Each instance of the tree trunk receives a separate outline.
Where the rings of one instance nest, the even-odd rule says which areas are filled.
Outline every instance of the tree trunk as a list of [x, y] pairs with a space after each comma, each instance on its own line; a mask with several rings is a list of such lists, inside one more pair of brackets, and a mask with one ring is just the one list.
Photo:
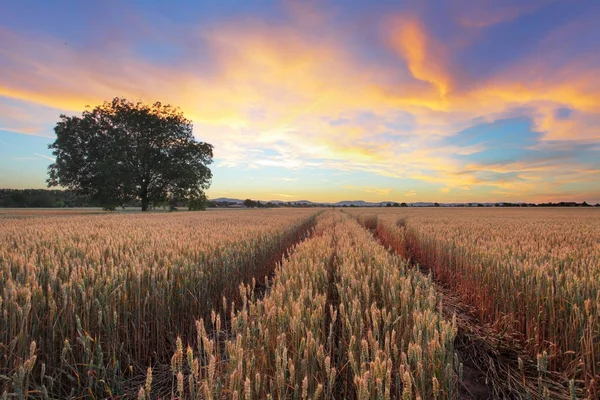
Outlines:
[[143, 212], [148, 211], [149, 205], [149, 200], [147, 196], [142, 196], [141, 200], [142, 210]]

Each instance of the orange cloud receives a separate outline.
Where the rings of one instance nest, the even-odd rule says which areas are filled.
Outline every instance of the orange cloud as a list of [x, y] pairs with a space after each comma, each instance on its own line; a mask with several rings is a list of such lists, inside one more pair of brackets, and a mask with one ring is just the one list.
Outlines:
[[448, 70], [444, 48], [427, 33], [423, 25], [417, 18], [411, 17], [398, 17], [389, 22], [390, 26], [390, 41], [392, 46], [406, 61], [409, 69], [413, 77], [419, 80], [430, 83], [434, 86], [441, 97], [446, 96], [452, 87], [452, 80]]
[[361, 190], [366, 193], [373, 193], [377, 195], [378, 196], [385, 196], [389, 195], [392, 191], [392, 188], [381, 188], [373, 186], [366, 186], [361, 189]]
[[[8, 103], [0, 101], [0, 130], [10, 131], [25, 134], [38, 134], [50, 128], [48, 122], [58, 117], [60, 111], [50, 108], [36, 105], [35, 107], [28, 103], [13, 100]], [[52, 132], [46, 132], [45, 136], [52, 137]], [[36, 118], [32, 118], [31, 111], [35, 114]]]
[[[76, 51], [60, 41], [47, 38], [24, 38], [3, 29], [0, 34], [9, 38], [10, 48], [0, 48], [0, 57], [6, 61], [0, 81], [0, 96], [69, 112], [80, 112], [85, 105], [94, 105], [118, 95], [146, 101], [159, 100], [177, 105], [194, 121], [196, 134], [203, 140], [213, 143], [221, 166], [274, 167], [297, 169], [313, 166], [369, 172], [389, 177], [418, 179], [441, 187], [445, 192], [455, 188], [487, 185], [523, 193], [538, 187], [556, 166], [515, 165], [511, 164], [486, 169], [482, 166], [467, 165], [458, 158], [485, 150], [487, 145], [449, 146], [440, 140], [478, 123], [514, 116], [529, 116], [546, 140], [589, 142], [600, 138], [598, 127], [600, 80], [592, 62], [570, 63], [556, 70], [545, 66], [532, 55], [490, 77], [475, 79], [467, 86], [461, 85], [452, 56], [453, 47], [435, 38], [422, 20], [414, 15], [399, 15], [388, 20], [382, 45], [387, 46], [407, 65], [405, 70], [395, 63], [383, 64], [360, 58], [344, 40], [343, 34], [327, 28], [327, 18], [313, 8], [293, 10], [298, 17], [290, 24], [269, 24], [256, 20], [232, 21], [204, 28], [193, 36], [210, 62], [210, 69], [199, 63], [158, 65], [123, 49], [110, 49], [103, 55]], [[471, 167], [499, 173], [518, 172], [524, 180], [500, 180], [463, 172]], [[565, 106], [573, 110], [570, 119], [556, 118], [556, 109]], [[38, 115], [24, 111], [18, 119], [35, 121]], [[267, 156], [248, 147], [272, 149], [277, 154]], [[364, 111], [374, 114], [374, 122], [360, 119]], [[39, 129], [56, 121], [57, 115], [38, 124]], [[373, 193], [385, 195], [388, 188], [373, 188]], [[336, 126], [331, 121], [346, 118], [348, 123]], [[190, 47], [191, 59], [200, 50]], [[314, 30], [300, 29], [310, 23]], [[0, 116], [11, 113], [0, 108]]]

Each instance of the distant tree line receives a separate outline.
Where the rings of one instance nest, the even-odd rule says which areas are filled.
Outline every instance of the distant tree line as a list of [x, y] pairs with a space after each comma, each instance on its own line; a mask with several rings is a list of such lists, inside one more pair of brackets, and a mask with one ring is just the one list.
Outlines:
[[[555, 203], [551, 202], [545, 203], [510, 203], [506, 202], [498, 203], [470, 203], [454, 205], [456, 207], [593, 207], [585, 201], [581, 203], [573, 202], [563, 202]], [[595, 207], [600, 207], [600, 203], [596, 203]]]
[[[74, 191], [70, 190], [32, 189], [0, 189], [0, 207], [5, 208], [52, 208], [97, 207], [103, 207], [101, 199], [96, 199], [92, 196], [79, 194]], [[203, 209], [207, 206], [205, 197], [199, 197], [189, 200], [184, 199], [177, 202], [169, 201], [152, 201], [152, 208], [166, 208], [175, 209], [178, 207], [187, 207], [191, 209]], [[135, 199], [126, 202], [121, 205], [124, 207], [142, 207], [141, 201]]]
[[[325, 207], [329, 205], [324, 204], [300, 202], [263, 202], [256, 200], [247, 199], [241, 204], [248, 208], [279, 208], [302, 207]], [[219, 206], [219, 204], [216, 205]]]
[[0, 207], [11, 208], [44, 208], [67, 207], [91, 207], [100, 206], [96, 202], [92, 201], [89, 196], [79, 195], [72, 191], [66, 190], [30, 189], [0, 189]]
[[[50, 208], [73, 207], [102, 207], [102, 202], [90, 196], [79, 194], [70, 190], [24, 189], [0, 189], [0, 207], [9, 208]], [[172, 209], [179, 207], [186, 207], [195, 209], [212, 208], [242, 207], [253, 208], [288, 208], [311, 207], [362, 207], [354, 204], [335, 205], [322, 203], [290, 202], [269, 202], [247, 199], [241, 204], [233, 202], [207, 200], [203, 196], [190, 200], [181, 200], [177, 202], [169, 201], [152, 201], [152, 208], [163, 208], [168, 207]], [[575, 202], [539, 203], [489, 203], [485, 204], [479, 203], [470, 203], [455, 205], [459, 207], [583, 207], [593, 207], [586, 202], [579, 203]], [[388, 202], [381, 205], [383, 207], [410, 207], [407, 203]], [[141, 200], [132, 200], [123, 204], [124, 207], [141, 207]], [[439, 207], [440, 203], [435, 203], [429, 207]], [[598, 203], [594, 207], [600, 207]]]
[[[207, 207], [236, 207], [257, 208], [299, 207], [340, 207], [344, 208], [349, 207], [353, 208], [358, 207], [376, 207], [378, 206], [367, 205], [345, 204], [341, 205], [326, 203], [284, 202], [263, 202], [256, 200], [247, 199], [241, 204], [236, 202], [216, 201], [207, 201]], [[512, 203], [505, 202], [501, 203], [473, 203], [453, 204], [452, 207], [593, 207], [586, 202], [578, 203], [574, 202], [544, 203], [537, 204], [533, 203]], [[437, 202], [430, 205], [410, 205], [404, 202], [400, 203], [394, 202], [381, 203], [378, 207], [441, 207], [440, 203]], [[600, 207], [600, 203], [596, 203], [594, 207]]]
[[[535, 205], [538, 207], [592, 207], [585, 201], [581, 203], [571, 202], [567, 202], [551, 203], [553, 202], [546, 203], [542, 203]], [[600, 203], [598, 203], [594, 206], [599, 207], [600, 207]]]

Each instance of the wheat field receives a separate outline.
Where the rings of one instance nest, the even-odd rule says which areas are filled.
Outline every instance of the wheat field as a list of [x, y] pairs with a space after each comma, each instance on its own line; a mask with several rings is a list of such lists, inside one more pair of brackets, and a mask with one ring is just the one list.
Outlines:
[[[42, 379], [37, 379], [39, 387], [61, 397], [87, 392], [102, 393], [118, 393], [123, 390], [117, 383], [136, 373], [135, 369], [166, 357], [175, 343], [176, 334], [186, 335], [193, 330], [193, 319], [209, 316], [213, 310], [219, 311], [224, 298], [235, 300], [238, 296], [238, 284], [255, 280], [264, 281], [288, 247], [306, 235], [314, 220], [314, 211], [296, 210], [277, 212], [267, 210], [230, 212], [72, 216], [49, 216], [26, 218], [6, 218], [0, 221], [0, 345], [0, 374], [10, 379], [10, 391], [21, 395], [27, 391], [31, 372], [40, 373], [41, 365], [45, 365]], [[35, 357], [37, 370], [31, 369]]]
[[481, 322], [491, 324], [496, 332], [516, 337], [532, 358], [538, 361], [538, 368], [543, 376], [550, 370], [560, 372], [586, 387], [588, 398], [599, 396], [600, 374], [600, 211], [593, 209], [432, 209], [381, 209], [376, 212], [360, 210], [351, 211], [360, 218], [375, 215], [375, 228], [386, 233], [389, 246], [398, 248], [432, 273], [434, 279], [475, 309]]
[[462, 354], [454, 347], [458, 329], [456, 316], [444, 312], [444, 291], [471, 307], [480, 323], [523, 346], [523, 355], [535, 360], [539, 381], [530, 398], [554, 398], [543, 380], [555, 373], [564, 378], [565, 398], [597, 399], [600, 368], [600, 214], [594, 210], [553, 210], [350, 208], [342, 210], [290, 209], [100, 215], [38, 214], [2, 215], [0, 237], [0, 391], [7, 398], [263, 399], [267, 398], [464, 399]]

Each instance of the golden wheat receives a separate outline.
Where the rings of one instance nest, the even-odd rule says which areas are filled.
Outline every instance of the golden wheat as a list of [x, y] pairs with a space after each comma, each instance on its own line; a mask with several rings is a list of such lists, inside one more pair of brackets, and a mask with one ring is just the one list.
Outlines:
[[548, 369], [562, 372], [585, 383], [589, 398], [598, 398], [600, 390], [600, 211], [593, 209], [432, 209], [354, 210], [350, 212], [363, 220], [371, 218], [367, 226], [386, 225], [389, 231], [401, 229], [400, 236], [405, 234], [406, 248], [413, 257], [432, 271], [436, 279], [478, 310], [481, 321], [491, 323], [497, 331], [519, 336], [532, 357], [543, 360], [538, 369], [542, 375]]
[[[201, 366], [198, 374], [193, 368], [188, 372], [190, 384], [188, 392], [192, 398], [243, 398], [250, 399], [279, 398], [355, 398], [368, 399], [391, 398], [453, 398], [455, 392], [453, 343], [457, 328], [442, 319], [438, 311], [440, 299], [434, 291], [431, 281], [407, 267], [406, 263], [383, 248], [355, 221], [338, 212], [328, 212], [319, 218], [313, 238], [300, 243], [278, 270], [266, 297], [256, 300], [251, 286], [241, 286], [244, 302], [241, 310], [230, 313], [231, 338], [220, 343], [216, 334], [214, 322], [198, 321], [198, 334], [192, 364]], [[216, 373], [207, 360], [223, 359]], [[186, 369], [177, 369], [174, 374], [186, 373]]]
[[222, 211], [224, 212], [120, 215], [55, 216], [37, 218], [0, 220], [0, 350], [0, 375], [11, 376], [13, 390], [22, 394], [27, 390], [26, 377], [31, 359], [29, 347], [33, 340], [37, 344], [38, 364], [44, 363], [49, 375], [46, 382], [36, 382], [54, 392], [73, 387], [75, 394], [84, 389], [104, 393], [123, 390], [113, 383], [170, 353], [177, 334], [188, 336], [194, 333], [189, 320], [209, 316], [213, 309], [220, 313], [224, 297], [234, 301], [238, 296], [237, 286], [254, 278], [262, 282], [289, 246], [304, 235], [314, 219], [315, 210], [247, 211]]

